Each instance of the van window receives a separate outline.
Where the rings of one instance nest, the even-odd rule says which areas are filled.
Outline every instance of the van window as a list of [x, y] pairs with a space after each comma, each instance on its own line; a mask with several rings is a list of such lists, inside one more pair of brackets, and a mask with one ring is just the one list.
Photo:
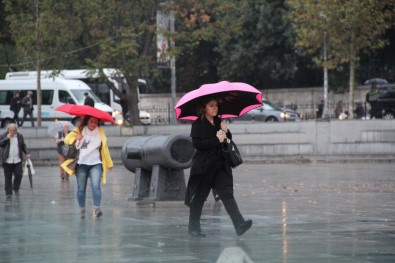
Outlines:
[[96, 102], [101, 102], [101, 100], [97, 97], [95, 93], [94, 93], [90, 90], [77, 90], [75, 89], [71, 90], [72, 93], [78, 102], [79, 103], [84, 105], [85, 97], [84, 93], [88, 92], [89, 96]]
[[97, 95], [100, 100], [106, 104], [110, 105], [110, 89], [107, 83], [103, 82], [100, 82], [99, 79], [79, 79], [82, 81], [86, 83], [91, 89], [95, 95]]
[[[52, 105], [54, 91], [52, 90], [43, 90], [41, 91], [42, 97], [42, 105]], [[33, 101], [33, 105], [37, 105], [37, 91], [33, 90], [30, 90], [33, 92], [32, 97]], [[23, 98], [28, 95], [27, 94], [28, 91], [24, 90], [22, 91], [21, 92], [21, 98]]]
[[42, 105], [52, 105], [54, 91], [52, 90], [43, 90], [42, 93]]
[[68, 91], [63, 90], [59, 90], [58, 97], [59, 97], [59, 101], [62, 103], [76, 104], [75, 103], [75, 102], [70, 95]]
[[[11, 99], [13, 98], [16, 91], [10, 90], [3, 90], [1, 91], [0, 92], [0, 105], [8, 105], [11, 103]], [[42, 105], [52, 105], [53, 98], [53, 94], [54, 94], [53, 90], [43, 90], [42, 93]], [[33, 104], [36, 105], [37, 103], [36, 91], [33, 91], [33, 97], [32, 95], [33, 100]], [[20, 92], [20, 97], [22, 98], [26, 96], [27, 92], [27, 91], [24, 90]]]
[[14, 96], [14, 92], [9, 90], [7, 91], [8, 90], [3, 90], [1, 91], [0, 92], [0, 105], [10, 105], [11, 101], [11, 100]]

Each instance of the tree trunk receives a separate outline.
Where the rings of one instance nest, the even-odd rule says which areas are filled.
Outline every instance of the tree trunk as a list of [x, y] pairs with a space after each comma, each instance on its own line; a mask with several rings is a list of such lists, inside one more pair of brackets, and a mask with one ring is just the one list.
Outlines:
[[327, 56], [327, 33], [328, 32], [324, 31], [323, 41], [324, 49], [324, 80], [323, 78], [324, 86], [324, 106], [323, 110], [322, 117], [326, 119], [329, 118], [328, 105], [328, 75]]
[[37, 61], [37, 99], [37, 127], [40, 128], [42, 127], [42, 120], [41, 115], [42, 117], [41, 110], [42, 101], [41, 82], [41, 65], [39, 61]]
[[349, 68], [350, 66], [349, 87], [349, 97], [348, 104], [349, 102], [348, 109], [348, 118], [353, 120], [354, 116], [354, 101], [355, 81], [355, 61], [356, 57], [355, 54], [354, 41], [354, 37], [352, 33], [351, 35], [350, 55], [350, 63]]
[[128, 104], [128, 108], [130, 121], [131, 125], [141, 125], [141, 123], [139, 115], [139, 109], [138, 105], [139, 101], [138, 82], [138, 80], [137, 76], [126, 76], [126, 79], [128, 83], [129, 89], [127, 89], [126, 93]]
[[40, 128], [42, 127], [41, 118], [42, 114], [41, 113], [42, 96], [41, 89], [41, 72], [40, 51], [40, 47], [41, 49], [40, 40], [40, 17], [39, 2], [40, 1], [36, 0], [36, 60], [37, 80], [37, 93], [36, 97], [37, 101], [37, 127]]

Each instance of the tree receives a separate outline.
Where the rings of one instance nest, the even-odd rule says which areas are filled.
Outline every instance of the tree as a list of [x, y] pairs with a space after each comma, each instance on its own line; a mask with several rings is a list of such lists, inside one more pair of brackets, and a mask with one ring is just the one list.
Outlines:
[[285, 85], [293, 80], [296, 72], [298, 57], [293, 48], [294, 38], [289, 22], [286, 16], [287, 12], [287, 8], [283, 0], [267, 1], [260, 1], [250, 0], [239, 3], [240, 12], [236, 14], [241, 22], [241, 29], [233, 34], [225, 41], [219, 42], [218, 52], [220, 53], [222, 58], [219, 63], [219, 69], [220, 75], [228, 79], [236, 79], [247, 82], [258, 87], [280, 87]]
[[12, 39], [10, 32], [9, 24], [6, 18], [7, 13], [6, 13], [4, 4], [0, 1], [0, 23], [2, 27], [0, 31], [0, 65], [1, 63], [0, 72], [0, 76], [5, 76], [6, 72], [12, 69], [12, 65], [14, 64], [16, 55], [15, 49], [14, 47], [15, 45]]
[[41, 128], [41, 68], [44, 66], [55, 66], [59, 67], [67, 59], [64, 50], [68, 50], [73, 42], [75, 34], [78, 34], [78, 19], [74, 17], [73, 12], [72, 3], [67, 1], [45, 0], [35, 0], [33, 5], [30, 1], [16, 0], [4, 0], [5, 8], [8, 14], [7, 21], [9, 22], [11, 35], [16, 45], [18, 53], [18, 60], [25, 62], [18, 69], [34, 68], [37, 72], [37, 126]]
[[219, 43], [229, 41], [233, 35], [237, 34], [241, 30], [240, 15], [243, 11], [239, 1], [197, 0], [183, 0], [181, 1], [175, 1], [171, 8], [175, 12], [176, 22], [176, 32], [174, 36], [176, 47], [172, 52], [176, 55], [178, 68], [177, 73], [177, 78], [180, 84], [179, 91], [188, 91], [196, 88], [205, 83], [216, 82], [222, 77], [218, 73], [218, 63], [222, 57], [218, 49]]
[[129, 88], [126, 89], [126, 94], [115, 88], [108, 80], [107, 82], [116, 95], [122, 99], [126, 99], [128, 103], [129, 114], [131, 118], [132, 125], [140, 125], [138, 102], [138, 78], [144, 76], [150, 69], [155, 57], [154, 41], [156, 26], [156, 1], [140, 0], [133, 1], [123, 0], [111, 0], [107, 1], [95, 0], [79, 0], [76, 8], [78, 15], [82, 20], [83, 30], [81, 38], [84, 46], [93, 46], [89, 54], [85, 57], [85, 61], [88, 66], [93, 69], [98, 69], [101, 73], [102, 78], [107, 78], [103, 73], [102, 68], [114, 68], [118, 70], [114, 76], [118, 77], [122, 76], [126, 78]]
[[[389, 21], [393, 15], [394, 3], [371, 0], [362, 1], [354, 0], [333, 1], [321, 0], [314, 1], [292, 0], [288, 0], [288, 4], [293, 9], [290, 13], [290, 18], [297, 36], [296, 47], [302, 50], [308, 55], [312, 57], [314, 62], [319, 66], [324, 68], [333, 69], [344, 63], [349, 63], [349, 117], [353, 118], [355, 79], [355, 72], [360, 55], [364, 52], [369, 52], [376, 49], [381, 48], [386, 44], [386, 41], [380, 38], [391, 25]], [[327, 44], [326, 48], [327, 56], [322, 56], [323, 43]], [[323, 39], [327, 36], [327, 40]]]

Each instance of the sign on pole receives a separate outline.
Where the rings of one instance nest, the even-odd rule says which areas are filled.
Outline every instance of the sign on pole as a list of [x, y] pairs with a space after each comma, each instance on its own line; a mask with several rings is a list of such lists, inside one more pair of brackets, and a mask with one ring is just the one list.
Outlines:
[[165, 35], [164, 33], [170, 31], [170, 17], [168, 13], [164, 13], [163, 11], [159, 10], [158, 10], [156, 15], [157, 23], [157, 64], [158, 68], [170, 68], [170, 57], [168, 53], [169, 44], [169, 40], [168, 39]]

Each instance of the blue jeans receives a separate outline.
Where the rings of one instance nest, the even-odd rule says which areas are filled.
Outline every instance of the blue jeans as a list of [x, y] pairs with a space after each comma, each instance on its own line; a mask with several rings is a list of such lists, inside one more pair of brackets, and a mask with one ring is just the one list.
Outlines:
[[86, 192], [88, 178], [90, 177], [91, 184], [91, 188], [93, 200], [93, 208], [99, 208], [101, 203], [101, 184], [100, 184], [102, 173], [102, 164], [90, 165], [86, 165], [82, 164], [77, 166], [77, 170], [76, 173], [78, 189], [77, 190], [77, 198], [80, 208], [83, 209], [85, 208]]

